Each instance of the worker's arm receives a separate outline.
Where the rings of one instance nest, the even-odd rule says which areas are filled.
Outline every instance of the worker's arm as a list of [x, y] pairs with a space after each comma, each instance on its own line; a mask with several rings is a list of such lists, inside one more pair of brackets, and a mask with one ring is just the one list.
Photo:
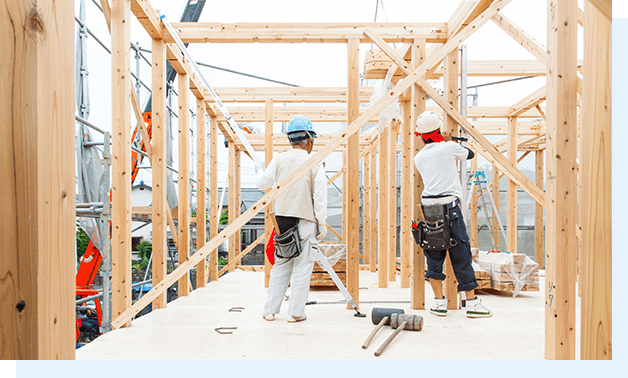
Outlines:
[[475, 154], [472, 150], [465, 146], [462, 147], [469, 151], [466, 159], [469, 160], [473, 159], [475, 155]]
[[317, 239], [322, 240], [326, 233], [326, 219], [327, 197], [327, 181], [322, 164], [318, 164], [313, 170], [315, 178], [314, 180], [313, 201], [314, 211], [318, 226], [318, 234]]
[[449, 147], [451, 148], [454, 155], [460, 161], [472, 159], [475, 155], [473, 151], [466, 147], [460, 145], [460, 144], [453, 142], [446, 142]]
[[256, 174], [255, 183], [258, 188], [262, 190], [268, 189], [272, 187], [275, 181], [276, 177], [276, 166], [274, 158], [265, 169], [260, 167], [256, 167]]

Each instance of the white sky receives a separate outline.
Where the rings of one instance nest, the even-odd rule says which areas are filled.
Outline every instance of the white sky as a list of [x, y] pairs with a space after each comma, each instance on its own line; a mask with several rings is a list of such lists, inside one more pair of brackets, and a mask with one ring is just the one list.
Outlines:
[[[195, 60], [213, 65], [302, 86], [346, 86], [346, 44], [261, 44], [193, 44], [189, 49]], [[208, 0], [199, 21], [228, 23], [249, 22], [265, 23], [276, 22], [374, 22], [376, 1], [340, 0]], [[90, 120], [103, 129], [111, 130], [110, 56], [89, 36], [88, 41], [88, 59], [91, 109]], [[456, 0], [442, 0], [436, 1], [382, 0], [378, 10], [377, 22], [447, 22], [460, 2]], [[504, 60], [533, 59], [535, 58], [492, 22], [489, 22], [466, 41], [470, 60]], [[514, 0], [503, 9], [502, 13], [540, 43], [546, 46], [546, 0]], [[506, 84], [501, 84], [478, 89], [478, 106], [510, 106], [545, 84], [545, 78], [534, 78]], [[214, 87], [278, 86], [280, 85], [208, 68], [201, 68], [206, 79]], [[88, 26], [106, 46], [110, 46], [110, 38], [102, 14], [90, 0], [86, 0]], [[183, 0], [152, 0], [153, 6], [164, 14], [170, 22], [178, 21], [185, 4]], [[133, 16], [131, 41], [147, 49], [151, 49], [151, 40]], [[247, 156], [242, 157], [242, 187], [253, 187], [253, 164]], [[227, 156], [226, 149], [220, 144], [219, 186], [225, 181]], [[343, 125], [316, 123], [314, 128], [323, 132], [337, 132]], [[468, 86], [507, 79], [503, 77], [489, 78], [469, 77]], [[150, 87], [150, 67], [141, 60], [140, 77]], [[340, 160], [337, 155], [326, 159], [327, 170], [340, 169]], [[534, 169], [534, 158], [530, 156], [520, 163], [521, 168]], [[138, 179], [151, 184], [150, 170], [143, 170]], [[360, 44], [362, 72], [365, 52], [371, 48], [371, 44]], [[140, 101], [142, 107], [148, 97], [148, 91], [142, 87]], [[581, 59], [582, 31], [579, 26], [579, 59]], [[379, 81], [369, 80], [362, 85], [374, 86]], [[275, 132], [281, 131], [281, 123], [275, 123]], [[135, 59], [131, 60], [131, 69], [135, 73]], [[76, 15], [78, 15], [80, 1], [76, 0]], [[144, 54], [150, 61], [150, 53]], [[172, 105], [176, 109], [176, 97]], [[578, 1], [581, 8], [583, 0]]]

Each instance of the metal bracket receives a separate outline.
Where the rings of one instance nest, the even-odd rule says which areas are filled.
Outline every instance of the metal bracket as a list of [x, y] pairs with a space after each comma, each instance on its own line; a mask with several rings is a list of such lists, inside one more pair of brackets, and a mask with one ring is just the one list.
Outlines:
[[243, 307], [233, 307], [228, 310], [230, 312], [241, 312], [246, 309]]

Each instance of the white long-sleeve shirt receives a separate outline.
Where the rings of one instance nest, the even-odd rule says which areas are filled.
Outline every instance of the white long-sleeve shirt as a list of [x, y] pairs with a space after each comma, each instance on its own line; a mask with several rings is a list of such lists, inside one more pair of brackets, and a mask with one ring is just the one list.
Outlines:
[[448, 142], [429, 143], [416, 154], [414, 158], [414, 163], [422, 178], [425, 186], [422, 196], [453, 195], [460, 199], [462, 198], [462, 189], [459, 178], [456, 164], [456, 160], [462, 161], [468, 158], [469, 150], [451, 141]]
[[[327, 184], [322, 164], [318, 164], [310, 171], [285, 192], [278, 197], [275, 202], [275, 215], [296, 217], [316, 222], [320, 225], [326, 223], [327, 193]], [[299, 169], [304, 162], [310, 157], [306, 150], [294, 148], [293, 149], [280, 154], [271, 161], [265, 170], [260, 170], [256, 175], [256, 186], [262, 190], [270, 188], [280, 183]]]

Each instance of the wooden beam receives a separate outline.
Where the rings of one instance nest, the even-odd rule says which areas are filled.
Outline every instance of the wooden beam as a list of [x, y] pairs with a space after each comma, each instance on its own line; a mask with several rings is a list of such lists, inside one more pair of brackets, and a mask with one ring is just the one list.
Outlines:
[[[237, 152], [233, 144], [229, 144], [228, 151], [229, 155], [228, 168], [228, 220], [230, 224], [240, 215], [236, 213], [237, 202], [237, 198], [236, 191], [237, 193], [236, 180], [236, 171], [235, 167], [237, 163]], [[236, 242], [239, 237], [239, 233], [235, 233], [229, 238], [228, 249], [228, 261], [231, 262], [235, 260], [236, 254]], [[235, 271], [235, 264], [230, 268], [230, 272]]]
[[[501, 178], [499, 170], [494, 164], [492, 170], [491, 194], [493, 197], [493, 201], [499, 212], [500, 206], [500, 180]], [[495, 245], [500, 245], [500, 231], [498, 219], [494, 218], [492, 223], [491, 228], [493, 232], [493, 237]], [[538, 202], [535, 203], [540, 205]]]
[[[189, 80], [186, 74], [179, 74], [178, 77], [178, 148], [178, 195], [179, 199], [178, 212], [178, 261], [180, 265], [184, 262], [188, 261], [190, 254], [190, 177], [189, 158], [190, 154], [189, 141], [190, 137], [189, 126]], [[188, 295], [190, 286], [189, 270], [178, 281], [178, 293], [179, 297]]]
[[[612, 0], [587, 0], [587, 3], [589, 3], [594, 6], [597, 10], [599, 12], [606, 18], [608, 22], [612, 22]], [[586, 20], [586, 15], [585, 18]]]
[[[347, 87], [258, 87], [252, 88], [216, 87], [215, 90], [223, 103], [237, 102], [242, 103], [264, 102], [268, 100], [278, 103], [343, 103], [347, 101]], [[373, 93], [373, 87], [359, 87], [359, 101], [362, 103], [368, 103]], [[211, 96], [207, 96], [208, 103], [215, 102]]]
[[502, 14], [498, 12], [492, 19], [495, 23], [514, 39], [533, 55], [541, 62], [546, 65], [548, 56], [547, 49]]
[[260, 243], [264, 241], [265, 235], [262, 235], [254, 241], [243, 251], [236, 256], [233, 261], [229, 261], [227, 265], [222, 268], [218, 271], [218, 277], [220, 277], [224, 274], [231, 269], [235, 269], [236, 266], [239, 262], [245, 256], [251, 251]]
[[[167, 213], [171, 213], [167, 201], [167, 179], [166, 156], [167, 147], [166, 128], [166, 72], [165, 45], [162, 39], [152, 39], [152, 95], [151, 99], [152, 125], [152, 151], [150, 156], [152, 175], [152, 258], [152, 282], [154, 286], [165, 279], [167, 272], [168, 245], [167, 234]], [[152, 304], [154, 309], [166, 308], [167, 300], [165, 292], [155, 298]]]
[[[347, 174], [346, 179], [348, 190], [348, 200], [347, 207], [348, 213], [353, 215], [348, 217], [347, 232], [342, 231], [346, 238], [347, 250], [347, 288], [359, 309], [359, 271], [360, 231], [359, 216], [353, 216], [360, 213], [359, 168], [359, 133], [355, 133], [349, 138], [347, 148]], [[347, 98], [347, 114], [348, 112], [347, 124], [350, 124], [358, 118], [359, 114], [359, 84], [360, 80], [359, 73], [359, 39], [349, 39], [347, 46], [348, 69]]]
[[74, 82], [74, 1], [38, 2], [19, 0], [4, 1], [0, 3], [0, 169], [2, 180], [0, 187], [0, 206], [2, 213], [0, 220], [0, 241], [2, 248], [0, 255], [0, 360], [36, 359], [75, 359], [75, 262], [74, 255], [76, 226], [75, 219], [74, 137], [75, 133], [74, 106], [75, 91]]
[[371, 192], [370, 179], [371, 172], [370, 161], [370, 156], [368, 153], [363, 159], [363, 172], [362, 176], [363, 186], [363, 201], [362, 220], [363, 229], [362, 236], [363, 234], [362, 242], [363, 264], [369, 265], [370, 263], [371, 228], [370, 207], [376, 204], [369, 201]]
[[460, 30], [463, 28], [463, 24], [471, 14], [474, 10], [475, 6], [474, 2], [470, 1], [462, 1], [449, 19], [447, 24], [448, 28], [448, 37], [453, 36]]
[[[469, 200], [470, 214], [470, 218], [469, 220], [470, 224], [469, 228], [471, 234], [469, 235], [471, 248], [478, 248], [478, 192], [476, 187], [471, 191], [471, 195]], [[473, 173], [477, 172], [478, 169], [477, 164], [477, 155], [471, 161], [470, 171]]]
[[[237, 218], [241, 213], [242, 194], [241, 187], [241, 160], [242, 152], [236, 149], [235, 154], [235, 164], [233, 168], [234, 174], [235, 192], [234, 190], [235, 198], [235, 217]], [[241, 241], [241, 237], [240, 233], [234, 234], [235, 250], [235, 254], [237, 257], [241, 251], [242, 246]], [[237, 265], [240, 263], [240, 259], [236, 257]]]
[[397, 151], [396, 147], [400, 128], [400, 121], [394, 119], [389, 125], [389, 147], [387, 152], [389, 160], [388, 173], [389, 173], [388, 180], [389, 191], [388, 196], [389, 203], [388, 234], [389, 239], [388, 246], [388, 255], [389, 259], [388, 266], [388, 278], [391, 283], [396, 281], [397, 242], [397, 155]]
[[612, 359], [612, 194], [612, 46], [612, 23], [600, 5], [611, 2], [593, 1], [588, 0], [585, 5], [585, 25], [584, 32], [585, 64], [583, 107], [582, 138], [584, 142], [581, 154], [582, 194], [580, 205], [583, 209], [581, 221], [582, 230], [581, 275], [584, 279], [582, 287], [581, 359]]
[[517, 117], [521, 114], [539, 105], [546, 100], [546, 87], [544, 86], [537, 90], [515, 104], [514, 104], [508, 117]]
[[547, 147], [547, 188], [546, 225], [547, 230], [546, 245], [546, 281], [548, 289], [545, 294], [545, 359], [575, 359], [576, 327], [575, 318], [576, 298], [575, 294], [576, 274], [576, 255], [577, 245], [576, 238], [577, 206], [577, 188], [576, 163], [578, 144], [576, 132], [577, 122], [577, 86], [576, 61], [577, 39], [577, 3], [572, 1], [548, 2], [548, 46], [547, 105], [546, 110], [548, 138]]
[[[207, 224], [206, 219], [206, 161], [207, 157], [206, 148], [206, 121], [205, 104], [203, 100], [197, 98], [196, 111], [196, 124], [197, 150], [196, 157], [197, 161], [196, 178], [196, 196], [197, 206], [196, 217], [198, 221], [196, 223], [196, 249], [199, 250], [206, 242], [206, 228]], [[197, 264], [196, 275], [196, 288], [205, 287], [207, 282], [206, 269], [206, 260], [204, 259]]]
[[[378, 213], [378, 230], [383, 231], [389, 229], [389, 185], [387, 185], [388, 180], [389, 160], [387, 152], [389, 144], [390, 127], [386, 127], [380, 124], [379, 153], [379, 163], [378, 180], [379, 184]], [[378, 288], [386, 288], [388, 284], [388, 247], [389, 239], [387, 235], [380, 235], [378, 249]]]
[[[197, 23], [171, 23], [184, 43], [326, 43], [345, 43], [351, 39], [358, 39], [360, 43], [369, 43], [368, 39], [363, 35], [365, 28], [372, 28], [388, 42], [394, 43], [406, 42], [418, 37], [425, 37], [429, 43], [445, 43], [447, 39], [447, 23], [300, 23], [296, 24], [286, 23], [244, 23], [232, 24], [199, 22]], [[167, 42], [173, 42], [172, 37], [163, 29], [164, 35]]]
[[100, 0], [101, 8], [102, 8], [109, 31], [111, 31], [111, 8], [109, 2], [109, 0]]
[[[534, 252], [535, 250], [534, 258], [535, 262], [539, 265], [539, 269], [545, 269], [544, 258], [544, 208], [539, 203], [535, 203], [535, 245]], [[542, 191], [545, 187], [544, 182], [544, 151], [535, 151], [535, 183]]]
[[368, 157], [370, 162], [369, 164], [371, 168], [369, 177], [370, 183], [370, 194], [369, 198], [370, 208], [370, 212], [369, 216], [370, 220], [370, 233], [371, 237], [370, 242], [370, 254], [369, 261], [370, 259], [369, 269], [373, 274], [377, 268], [377, 246], [379, 235], [378, 236], [377, 207], [377, 195], [378, 191], [377, 184], [377, 149], [379, 142], [379, 138], [374, 142], [375, 148], [369, 152]]
[[[131, 304], [131, 187], [130, 177], [131, 163], [130, 155], [131, 93], [129, 48], [130, 42], [130, 4], [128, 0], [113, 1], [111, 16], [112, 33], [111, 38], [112, 50], [112, 83], [112, 226], [112, 314], [114, 318], [127, 311]], [[129, 320], [126, 325], [131, 325]]]
[[401, 220], [400, 241], [401, 269], [401, 273], [400, 284], [402, 288], [409, 288], [411, 283], [412, 253], [412, 237], [411, 232], [412, 216], [413, 194], [412, 178], [414, 167], [412, 159], [412, 142], [413, 134], [411, 108], [411, 104], [409, 100], [402, 103], [403, 119], [401, 134], [402, 145], [401, 158], [401, 193], [400, 216]]
[[299, 172], [287, 178], [272, 189], [255, 204], [251, 206], [235, 221], [230, 224], [213, 239], [187, 261], [172, 272], [165, 280], [143, 296], [129, 309], [112, 321], [112, 327], [118, 328], [130, 319], [149, 303], [157, 295], [165, 290], [188, 270], [195, 264], [215, 249], [220, 244], [236, 232], [254, 216], [289, 188], [340, 145], [347, 141], [349, 137], [360, 130], [374, 114], [378, 113], [391, 103], [418, 80], [426, 75], [431, 67], [435, 66], [449, 51], [457, 46], [469, 37], [491, 17], [511, 0], [497, 0], [493, 5], [474, 21], [452, 41], [447, 42], [413, 71], [411, 75], [399, 81], [386, 95], [369, 107], [367, 112], [360, 115], [355, 121], [348, 125], [343, 132], [339, 134], [338, 138], [328, 143], [324, 149], [314, 154], [305, 162]]
[[149, 1], [150, 0], [131, 0], [131, 10], [140, 23], [144, 28], [149, 35], [154, 39], [163, 39], [163, 34], [161, 30], [162, 25], [161, 21], [158, 16], [153, 10]]

